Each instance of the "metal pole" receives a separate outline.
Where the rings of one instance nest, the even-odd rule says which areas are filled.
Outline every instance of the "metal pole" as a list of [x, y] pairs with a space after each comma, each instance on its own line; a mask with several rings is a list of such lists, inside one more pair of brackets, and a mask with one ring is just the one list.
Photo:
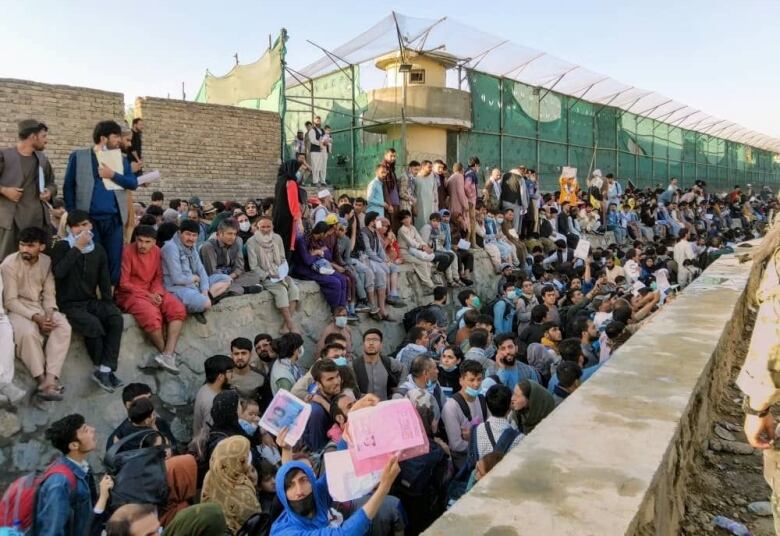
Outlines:
[[286, 45], [287, 33], [285, 28], [282, 28], [280, 34], [281, 45], [280, 58], [281, 65], [279, 105], [280, 111], [280, 156], [283, 161], [285, 158], [286, 139], [285, 132], [285, 124], [287, 103], [286, 94], [286, 82], [285, 78], [286, 68]]
[[404, 165], [407, 161], [407, 146], [406, 117], [407, 95], [407, 79], [408, 73], [403, 71], [402, 93], [401, 122], [401, 130], [400, 159]]
[[355, 71], [354, 65], [350, 65], [352, 88], [352, 116], [351, 123], [352, 127], [350, 132], [351, 150], [351, 162], [350, 185], [351, 189], [355, 187], [355, 176], [356, 168], [355, 164], [356, 152], [356, 94]]
[[504, 135], [504, 107], [503, 103], [504, 93], [504, 77], [499, 77], [499, 107], [500, 111], [499, 122], [499, 166], [503, 171], [504, 163], [503, 139]]
[[540, 91], [537, 95], [537, 105], [536, 128], [536, 164], [537, 176], [539, 180], [541, 180], [541, 176], [540, 169], [541, 171], [540, 158], [541, 149], [540, 144], [540, 112], [541, 106]]

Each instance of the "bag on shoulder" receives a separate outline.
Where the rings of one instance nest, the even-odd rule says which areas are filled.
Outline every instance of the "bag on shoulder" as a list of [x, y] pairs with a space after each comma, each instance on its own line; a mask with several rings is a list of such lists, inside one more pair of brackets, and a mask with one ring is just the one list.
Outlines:
[[38, 491], [45, 480], [55, 474], [61, 474], [67, 478], [71, 495], [77, 488], [76, 478], [73, 472], [65, 462], [57, 461], [48, 466], [45, 470], [29, 474], [21, 477], [12, 482], [3, 495], [0, 501], [0, 528], [10, 528], [17, 524], [19, 528], [26, 531], [33, 526]]
[[267, 512], [258, 512], [249, 517], [240, 528], [236, 534], [236, 536], [269, 536], [273, 521]]
[[165, 450], [163, 446], [151, 446], [120, 452], [123, 446], [132, 441], [137, 441], [158, 435], [154, 430], [141, 430], [123, 438], [112, 446], [105, 455], [104, 464], [108, 473], [114, 477], [114, 485], [110, 498], [110, 510], [114, 510], [125, 504], [133, 503], [142, 504], [154, 504], [162, 507], [166, 504], [169, 492], [166, 477], [165, 456]]

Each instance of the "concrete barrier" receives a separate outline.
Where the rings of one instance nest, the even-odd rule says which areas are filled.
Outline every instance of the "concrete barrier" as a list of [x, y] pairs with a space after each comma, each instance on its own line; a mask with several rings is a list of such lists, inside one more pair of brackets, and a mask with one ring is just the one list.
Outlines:
[[750, 275], [750, 263], [740, 265], [734, 255], [719, 260], [616, 352], [611, 360], [537, 427], [462, 499], [427, 531], [427, 535], [625, 535], [677, 535], [683, 511], [683, 490], [692, 467], [695, 448], [705, 440], [710, 424], [711, 394], [719, 391], [733, 364], [732, 346], [742, 338], [748, 311], [743, 296], [758, 284], [757, 273]]

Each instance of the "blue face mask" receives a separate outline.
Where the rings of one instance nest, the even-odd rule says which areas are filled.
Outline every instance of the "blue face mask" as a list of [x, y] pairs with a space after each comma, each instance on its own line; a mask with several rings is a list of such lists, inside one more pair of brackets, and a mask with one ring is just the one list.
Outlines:
[[481, 305], [481, 301], [479, 297], [475, 297], [473, 298], [472, 299], [472, 307], [475, 308], [475, 309], [480, 307]]
[[338, 366], [341, 367], [347, 366], [348, 364], [346, 357], [342, 356], [341, 356], [331, 360]]
[[252, 436], [255, 434], [258, 428], [258, 425], [249, 422], [243, 419], [239, 419], [239, 423], [241, 427], [247, 435]]
[[303, 179], [303, 173], [299, 170], [298, 170], [295, 175], [296, 180], [299, 182]]
[[348, 318], [345, 316], [339, 316], [335, 317], [334, 322], [337, 327], [342, 328], [346, 327], [348, 322]]
[[481, 390], [479, 389], [475, 389], [471, 387], [467, 387], [466, 386], [465, 391], [468, 396], [476, 398], [477, 396], [481, 394]]
[[435, 384], [433, 380], [428, 380], [426, 384], [426, 389], [429, 393], [433, 393], [435, 388]]
[[440, 365], [440, 367], [443, 371], [447, 372], [451, 372], [457, 369], [457, 365], [452, 365], [448, 367], [443, 366], [445, 365]]

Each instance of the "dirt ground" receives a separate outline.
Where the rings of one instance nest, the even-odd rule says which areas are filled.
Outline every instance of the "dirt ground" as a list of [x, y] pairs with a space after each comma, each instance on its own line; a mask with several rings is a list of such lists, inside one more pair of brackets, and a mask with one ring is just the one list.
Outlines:
[[[754, 536], [775, 536], [772, 517], [759, 517], [748, 510], [748, 504], [758, 501], [769, 501], [770, 489], [762, 476], [763, 458], [759, 451], [744, 455], [716, 451], [711, 448], [720, 439], [713, 425], [707, 445], [703, 445], [697, 454], [695, 469], [688, 486], [686, 500], [686, 514], [681, 523], [682, 535], [717, 534], [730, 534], [712, 525], [712, 517], [722, 515], [745, 524]], [[720, 434], [731, 433], [737, 442], [747, 443], [742, 427], [743, 414], [741, 410], [742, 394], [734, 383], [747, 350], [750, 333], [746, 333], [737, 349], [739, 353], [736, 367], [732, 371], [731, 380], [717, 402], [713, 418]]]

